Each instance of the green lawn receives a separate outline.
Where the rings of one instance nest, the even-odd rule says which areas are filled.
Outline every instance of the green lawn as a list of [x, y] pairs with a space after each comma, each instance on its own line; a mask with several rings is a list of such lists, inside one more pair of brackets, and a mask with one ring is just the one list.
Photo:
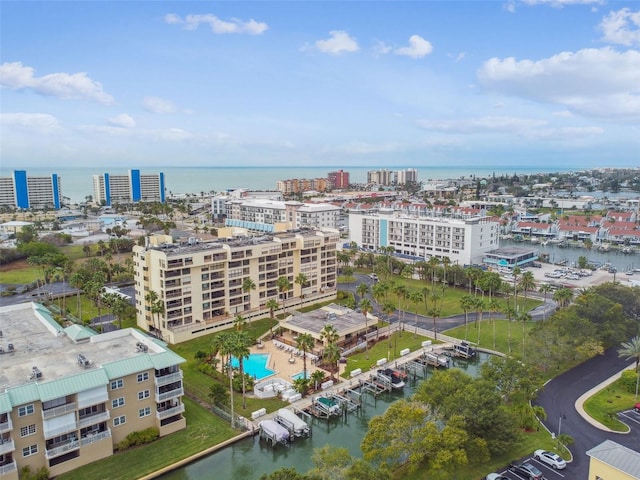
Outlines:
[[621, 385], [621, 381], [617, 380], [588, 399], [584, 404], [585, 411], [593, 418], [612, 430], [622, 432], [626, 432], [630, 429], [618, 419], [616, 414], [621, 411], [626, 410], [633, 407], [636, 402], [635, 395], [625, 390]]
[[[490, 320], [488, 315], [485, 315], [480, 323], [480, 340], [478, 343], [478, 325], [475, 321], [468, 323], [468, 329], [464, 325], [445, 331], [444, 334], [461, 339], [466, 339], [477, 344], [482, 347], [506, 353], [521, 353], [522, 349], [523, 329], [523, 323], [501, 319], [495, 319], [495, 328], [496, 334], [494, 348], [493, 325], [493, 320]], [[537, 322], [536, 321], [524, 322], [525, 336], [530, 331]], [[511, 344], [511, 350], [508, 348]], [[509, 342], [509, 334], [511, 339]]]
[[238, 433], [231, 429], [227, 422], [198, 405], [186, 397], [182, 397], [186, 407], [185, 414], [188, 428], [157, 440], [153, 443], [119, 453], [110, 457], [79, 468], [69, 473], [55, 477], [62, 480], [83, 480], [87, 479], [118, 480], [138, 478], [206, 449], [231, 438]]
[[37, 278], [42, 276], [42, 270], [36, 267], [28, 266], [24, 268], [11, 270], [5, 270], [0, 273], [0, 283], [7, 284], [12, 284], [16, 285], [27, 284], [35, 281]]

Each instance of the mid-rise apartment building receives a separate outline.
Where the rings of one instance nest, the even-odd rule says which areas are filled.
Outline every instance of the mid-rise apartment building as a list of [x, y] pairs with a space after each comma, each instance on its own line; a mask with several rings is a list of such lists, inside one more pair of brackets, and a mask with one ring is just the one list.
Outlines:
[[28, 176], [26, 171], [22, 170], [16, 170], [11, 177], [0, 177], [0, 206], [5, 206], [15, 208], [27, 209], [31, 208], [38, 209], [49, 208], [58, 209], [62, 206], [61, 179], [56, 173], [46, 176]]
[[330, 190], [330, 184], [327, 178], [317, 178], [313, 179], [296, 179], [278, 180], [276, 189], [285, 195], [292, 194], [298, 194], [310, 191], [324, 192]]
[[348, 189], [350, 184], [349, 179], [349, 172], [346, 172], [341, 169], [341, 170], [330, 172], [328, 174], [328, 180], [330, 184], [330, 189]]
[[491, 218], [478, 215], [438, 216], [427, 216], [411, 215], [382, 208], [379, 212], [370, 214], [356, 211], [350, 212], [349, 219], [350, 239], [364, 249], [376, 251], [383, 247], [393, 247], [397, 253], [417, 258], [427, 259], [432, 256], [441, 258], [448, 257], [452, 263], [463, 265], [482, 263], [483, 255], [499, 246], [499, 223]]
[[393, 182], [393, 172], [387, 169], [382, 169], [378, 170], [372, 170], [367, 172], [367, 184], [374, 184], [382, 186], [390, 186]]
[[186, 427], [181, 398], [184, 393], [180, 366], [185, 360], [167, 349], [165, 344], [133, 329], [125, 329], [102, 334], [78, 325], [62, 328], [45, 307], [35, 303], [25, 303], [0, 308], [0, 355], [2, 392], [0, 396], [0, 478], [10, 480], [19, 480], [18, 472], [28, 466], [33, 472], [45, 466], [53, 477], [113, 454], [114, 448], [132, 432], [154, 427], [164, 436]]
[[[134, 246], [134, 273], [136, 297], [137, 323], [140, 328], [154, 333], [171, 343], [178, 343], [229, 327], [238, 314], [249, 321], [269, 315], [266, 303], [274, 298], [282, 308], [292, 305], [298, 306], [335, 298], [337, 277], [336, 249], [340, 238], [336, 230], [309, 230], [202, 243], [173, 244], [170, 236], [150, 236], [147, 247]], [[283, 276], [291, 285], [290, 290], [280, 291], [278, 281]], [[150, 292], [154, 292], [162, 313], [148, 301]], [[304, 285], [295, 282], [300, 272], [308, 279]], [[245, 280], [252, 280], [255, 288], [247, 290]]]
[[226, 221], [225, 226], [245, 228], [255, 232], [273, 232], [312, 227], [317, 228], [337, 228], [341, 207], [326, 203], [305, 203], [294, 201], [280, 201], [261, 199], [242, 199], [240, 200], [230, 200], [225, 203]]
[[165, 202], [165, 182], [164, 173], [160, 172], [156, 174], [141, 174], [139, 170], [134, 169], [123, 175], [116, 175], [108, 173], [93, 176], [94, 201], [109, 206], [119, 203], [148, 202]]
[[418, 180], [418, 173], [416, 169], [412, 168], [401, 170], [395, 172], [395, 181], [396, 185], [404, 185], [408, 183], [416, 183]]

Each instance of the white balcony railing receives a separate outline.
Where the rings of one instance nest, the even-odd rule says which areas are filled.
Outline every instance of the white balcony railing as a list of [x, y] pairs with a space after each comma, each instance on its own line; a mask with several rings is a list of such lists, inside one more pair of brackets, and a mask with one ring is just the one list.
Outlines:
[[81, 418], [78, 423], [80, 428], [84, 428], [88, 426], [92, 425], [109, 420], [111, 418], [109, 410], [104, 412]]
[[111, 429], [104, 430], [106, 431], [93, 434], [89, 434], [85, 437], [81, 438], [81, 445], [82, 447], [111, 437]]
[[78, 441], [72, 441], [58, 446], [50, 449], [47, 449], [45, 455], [47, 459], [50, 459], [61, 455], [67, 452], [79, 449], [80, 445]]
[[178, 372], [165, 375], [157, 377], [154, 377], [154, 379], [156, 386], [163, 386], [183, 379], [183, 373], [180, 369]]
[[1, 422], [0, 425], [0, 433], [4, 433], [13, 430], [13, 427], [12, 422], [10, 418], [8, 418], [6, 422]]
[[0, 475], [5, 475], [13, 471], [17, 470], [17, 465], [15, 459], [14, 461], [0, 466]]
[[0, 439], [0, 455], [4, 455], [15, 450], [15, 444], [13, 440], [11, 439]]
[[62, 415], [73, 412], [77, 410], [77, 403], [73, 402], [61, 406], [46, 410], [42, 410], [42, 418], [46, 420], [53, 417]]
[[161, 420], [175, 415], [183, 413], [185, 411], [185, 407], [182, 403], [177, 406], [163, 410], [158, 410], [156, 413], [157, 418]]
[[49, 439], [58, 436], [77, 430], [78, 428], [77, 422], [74, 421], [51, 429], [44, 429], [44, 433], [45, 439]]
[[155, 392], [155, 399], [156, 403], [159, 403], [165, 401], [169, 399], [178, 397], [184, 395], [184, 391], [182, 387], [176, 389], [162, 393]]

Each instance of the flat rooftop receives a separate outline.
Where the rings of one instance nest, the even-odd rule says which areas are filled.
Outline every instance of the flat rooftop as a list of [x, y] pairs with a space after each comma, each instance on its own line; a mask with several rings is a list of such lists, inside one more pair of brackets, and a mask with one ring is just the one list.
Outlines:
[[[0, 308], [0, 345], [5, 353], [0, 354], [0, 392], [16, 387], [34, 382], [33, 367], [37, 367], [43, 375], [37, 382], [46, 382], [97, 369], [102, 365], [142, 355], [138, 344], [146, 345], [147, 353], [152, 355], [167, 351], [151, 338], [133, 329], [125, 329], [103, 334], [98, 334], [78, 325], [62, 328], [50, 317], [48, 310], [40, 305], [33, 303], [26, 303]], [[90, 362], [86, 367], [81, 366], [77, 360], [80, 353]], [[9, 352], [9, 344], [13, 344], [13, 351]]]
[[287, 328], [298, 328], [309, 332], [318, 336], [325, 325], [330, 324], [334, 327], [339, 335], [342, 336], [353, 331], [364, 327], [365, 320], [363, 314], [335, 304], [332, 304], [310, 312], [293, 314], [283, 325]]
[[532, 253], [536, 253], [538, 250], [537, 248], [515, 247], [503, 247], [491, 251], [484, 254], [487, 256], [493, 256], [509, 258], [510, 257], [515, 257]]

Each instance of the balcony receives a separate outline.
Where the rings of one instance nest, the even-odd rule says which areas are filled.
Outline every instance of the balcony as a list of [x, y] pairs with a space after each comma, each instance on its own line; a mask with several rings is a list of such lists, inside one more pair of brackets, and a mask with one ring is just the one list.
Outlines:
[[155, 392], [155, 399], [156, 403], [158, 403], [174, 398], [184, 395], [184, 391], [182, 387], [176, 389], [164, 392], [164, 393]]
[[17, 465], [15, 460], [11, 462], [4, 465], [0, 465], [0, 476], [2, 476], [14, 471], [17, 470]]
[[5, 455], [15, 450], [15, 444], [12, 438], [4, 438], [0, 440], [0, 455]]
[[54, 408], [42, 411], [42, 417], [44, 420], [58, 416], [64, 415], [68, 413], [75, 412], [77, 409], [77, 402], [73, 402], [69, 403]]
[[89, 434], [85, 437], [81, 438], [80, 445], [83, 447], [90, 444], [95, 443], [100, 441], [111, 437], [111, 431], [112, 430], [108, 429], [102, 432]]
[[185, 407], [182, 403], [177, 406], [163, 410], [158, 410], [156, 413], [156, 417], [161, 420], [165, 419], [172, 416], [183, 413], [185, 411]]
[[94, 424], [106, 421], [110, 419], [110, 412], [108, 411], [95, 414], [81, 418], [78, 423], [80, 428], [84, 428]]
[[178, 372], [172, 373], [166, 375], [158, 376], [154, 377], [155, 385], [159, 387], [182, 380], [183, 378], [183, 373], [180, 369]]
[[49, 429], [48, 430], [45, 423], [44, 434], [45, 439], [49, 439], [54, 437], [63, 435], [63, 434], [75, 431], [78, 429], [77, 422], [73, 421], [65, 425], [59, 426], [55, 428]]
[[47, 459], [51, 459], [64, 454], [71, 451], [76, 450], [80, 448], [80, 441], [74, 440], [46, 450], [45, 455]]
[[0, 433], [4, 433], [13, 430], [13, 426], [10, 418], [8, 417], [7, 416], [7, 421], [3, 422], [0, 423]]

